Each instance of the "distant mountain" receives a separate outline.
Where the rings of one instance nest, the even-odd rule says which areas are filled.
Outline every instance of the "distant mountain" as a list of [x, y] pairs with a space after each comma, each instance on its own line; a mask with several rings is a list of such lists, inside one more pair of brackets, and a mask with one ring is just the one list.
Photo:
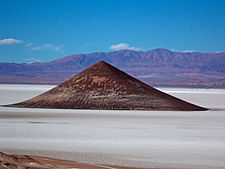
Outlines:
[[72, 109], [96, 109], [119, 110], [166, 110], [199, 111], [208, 110], [206, 109], [192, 104], [179, 99], [157, 90], [136, 79], [113, 66], [103, 61], [100, 61], [82, 71], [81, 73], [72, 77], [68, 80], [48, 91], [31, 99], [18, 103], [7, 106], [19, 107], [40, 108], [49, 108]]
[[45, 62], [41, 63], [37, 62], [29, 64], [0, 63], [0, 83], [17, 83], [40, 84], [57, 84], [62, 82], [74, 74], [79, 72], [83, 69], [101, 60], [103, 60], [119, 68], [133, 76], [153, 86], [180, 87], [190, 87], [221, 88], [225, 88], [225, 52], [215, 53], [187, 52], [189, 53], [173, 52], [166, 49], [154, 49], [147, 51], [141, 51], [123, 50], [105, 53], [106, 52], [99, 52], [87, 54], [77, 54], [65, 57], [49, 62]]

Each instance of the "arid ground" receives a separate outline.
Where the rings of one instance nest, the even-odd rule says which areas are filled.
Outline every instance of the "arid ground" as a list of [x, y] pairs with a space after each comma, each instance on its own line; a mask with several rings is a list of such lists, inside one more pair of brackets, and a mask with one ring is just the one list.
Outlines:
[[[164, 91], [188, 101], [211, 109], [211, 110], [202, 112], [162, 111], [141, 111], [77, 110], [32, 109], [0, 107], [0, 151], [7, 153], [13, 153], [44, 156], [76, 161], [82, 163], [123, 166], [153, 168], [182, 168], [205, 169], [221, 169], [225, 168], [225, 101], [225, 90], [219, 89], [162, 89]], [[10, 85], [0, 85], [0, 104], [10, 104], [30, 98], [47, 90], [54, 86]]]

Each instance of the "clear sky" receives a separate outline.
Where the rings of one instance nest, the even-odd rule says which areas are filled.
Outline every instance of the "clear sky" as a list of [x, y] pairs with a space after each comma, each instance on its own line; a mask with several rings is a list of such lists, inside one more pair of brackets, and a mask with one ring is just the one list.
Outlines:
[[155, 48], [165, 48], [176, 51], [197, 51], [212, 52], [225, 51], [225, 0], [126, 0], [0, 0], [0, 62], [16, 62], [49, 61], [60, 57], [77, 53], [89, 53], [99, 51], [105, 52], [122, 49], [149, 50]]

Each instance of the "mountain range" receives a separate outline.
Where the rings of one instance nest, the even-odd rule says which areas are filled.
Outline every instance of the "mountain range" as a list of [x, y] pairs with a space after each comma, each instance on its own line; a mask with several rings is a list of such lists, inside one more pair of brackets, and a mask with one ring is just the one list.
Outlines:
[[114, 65], [120, 69], [146, 83], [154, 86], [169, 87], [186, 87], [219, 88], [225, 88], [225, 52], [212, 53], [192, 52], [175, 52], [165, 49], [160, 48], [147, 51], [124, 50], [109, 52], [98, 52], [87, 54], [76, 54], [63, 57], [59, 59], [48, 62], [38, 62], [18, 64], [19, 63], [0, 63], [0, 83], [15, 84], [58, 84], [64, 81], [73, 75], [79, 72], [83, 69], [101, 60], [102, 60]]

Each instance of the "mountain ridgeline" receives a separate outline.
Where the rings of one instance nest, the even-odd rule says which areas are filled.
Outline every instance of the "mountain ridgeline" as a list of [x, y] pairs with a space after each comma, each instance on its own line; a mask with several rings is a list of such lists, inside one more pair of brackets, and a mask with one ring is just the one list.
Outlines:
[[49, 62], [44, 62], [42, 63], [36, 62], [28, 64], [0, 63], [0, 83], [14, 83], [37, 84], [58, 84], [62, 82], [83, 69], [101, 60], [102, 60], [114, 65], [122, 70], [139, 79], [147, 83], [155, 86], [178, 87], [194, 87], [225, 88], [225, 52], [215, 53], [211, 53], [189, 52], [190, 53], [173, 52], [166, 49], [155, 49], [148, 51], [140, 51], [124, 50], [105, 53], [103, 52], [99, 52], [87, 54], [77, 54], [65, 57]]

